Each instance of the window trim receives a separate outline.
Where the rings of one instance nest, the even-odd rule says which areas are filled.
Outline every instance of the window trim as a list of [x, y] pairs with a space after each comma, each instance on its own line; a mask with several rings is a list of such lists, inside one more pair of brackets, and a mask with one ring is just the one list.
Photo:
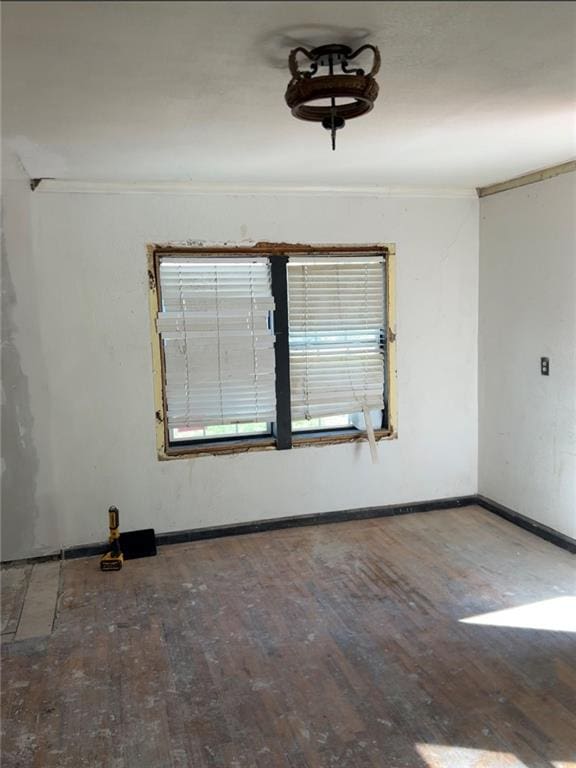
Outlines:
[[273, 272], [276, 258], [285, 262], [290, 255], [354, 253], [360, 254], [364, 253], [385, 252], [387, 332], [386, 336], [385, 379], [387, 390], [386, 404], [388, 420], [388, 428], [373, 431], [377, 440], [397, 439], [397, 387], [395, 305], [395, 245], [390, 243], [379, 243], [367, 245], [312, 245], [262, 242], [251, 246], [226, 244], [205, 246], [188, 246], [165, 243], [148, 244], [147, 251], [151, 346], [152, 350], [156, 445], [158, 460], [169, 460], [206, 455], [217, 455], [256, 451], [362, 442], [368, 440], [365, 432], [350, 432], [346, 430], [332, 430], [325, 433], [291, 433], [291, 440], [287, 440], [285, 431], [282, 444], [278, 446], [278, 435], [255, 436], [245, 440], [241, 438], [184, 445], [170, 444], [163, 382], [165, 366], [164, 356], [160, 336], [156, 328], [156, 319], [159, 309], [158, 279], [160, 258], [166, 254], [199, 255], [208, 256], [215, 254], [222, 256], [260, 255], [270, 257]]

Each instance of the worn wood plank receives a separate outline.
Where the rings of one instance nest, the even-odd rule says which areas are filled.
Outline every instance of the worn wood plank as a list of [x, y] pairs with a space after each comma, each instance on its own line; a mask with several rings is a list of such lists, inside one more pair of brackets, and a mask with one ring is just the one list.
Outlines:
[[1, 634], [14, 634], [17, 628], [32, 568], [32, 564], [23, 564], [0, 569], [1, 601], [0, 611], [1, 615]]
[[55, 561], [43, 563], [38, 563], [33, 566], [16, 633], [16, 641], [49, 635], [52, 630], [58, 597], [60, 573], [60, 561]]
[[3, 768], [27, 765], [36, 768], [362, 768], [572, 768], [576, 762], [576, 651], [573, 633], [460, 623], [460, 619], [570, 594], [576, 589], [576, 558], [476, 506], [467, 508], [270, 532], [163, 547], [156, 558], [129, 561], [119, 573], [100, 573], [97, 558], [65, 562], [61, 605], [52, 636], [3, 646]]

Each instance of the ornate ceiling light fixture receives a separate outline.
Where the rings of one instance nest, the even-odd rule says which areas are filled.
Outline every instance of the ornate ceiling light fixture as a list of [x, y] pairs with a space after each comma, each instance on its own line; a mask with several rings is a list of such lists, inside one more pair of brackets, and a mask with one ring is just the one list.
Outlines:
[[[344, 127], [345, 121], [365, 114], [372, 109], [379, 90], [378, 85], [374, 78], [380, 67], [380, 54], [377, 47], [369, 44], [364, 45], [354, 51], [348, 46], [340, 44], [331, 44], [318, 47], [309, 51], [302, 47], [296, 48], [290, 52], [289, 67], [292, 77], [286, 91], [285, 98], [293, 116], [303, 120], [322, 123], [323, 127], [331, 132], [332, 147], [334, 151], [336, 131]], [[365, 50], [372, 50], [373, 62], [371, 70], [367, 74], [362, 68], [350, 68], [350, 63]], [[297, 57], [299, 53], [307, 57], [311, 62], [308, 70], [301, 71], [298, 66]], [[320, 69], [328, 70], [328, 74], [318, 74]], [[320, 106], [311, 104], [319, 101], [325, 102]], [[341, 72], [335, 73], [336, 66], [341, 67]]]

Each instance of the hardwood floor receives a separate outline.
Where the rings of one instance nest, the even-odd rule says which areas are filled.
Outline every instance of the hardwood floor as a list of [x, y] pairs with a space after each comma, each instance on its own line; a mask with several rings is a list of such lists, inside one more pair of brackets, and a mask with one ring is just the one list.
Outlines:
[[45, 639], [3, 643], [2, 768], [471, 768], [565, 768], [576, 764], [576, 633], [462, 623], [460, 619], [576, 594], [576, 557], [476, 507], [294, 529], [164, 547], [156, 558], [129, 561], [119, 573], [100, 573], [97, 558], [70, 561], [63, 565], [63, 586], [53, 633]]

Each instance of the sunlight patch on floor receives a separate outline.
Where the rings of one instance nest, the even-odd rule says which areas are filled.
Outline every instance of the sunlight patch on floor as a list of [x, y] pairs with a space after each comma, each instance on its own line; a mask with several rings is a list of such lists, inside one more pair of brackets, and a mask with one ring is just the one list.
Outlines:
[[416, 748], [417, 752], [430, 768], [530, 768], [511, 753], [498, 752], [486, 750], [434, 744], [417, 744]]
[[517, 628], [569, 632], [576, 632], [576, 596], [564, 596], [479, 615], [460, 620], [461, 623]]

